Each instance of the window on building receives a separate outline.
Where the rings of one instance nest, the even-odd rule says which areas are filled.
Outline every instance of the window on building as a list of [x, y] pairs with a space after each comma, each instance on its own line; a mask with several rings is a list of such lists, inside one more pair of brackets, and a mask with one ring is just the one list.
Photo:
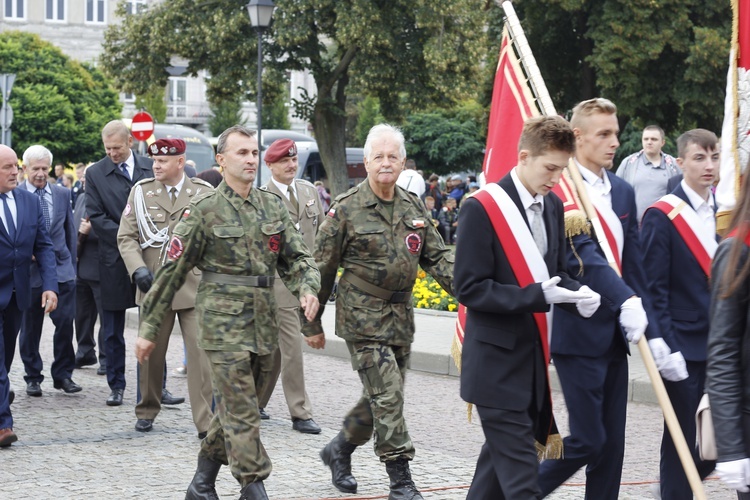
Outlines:
[[146, 8], [147, 4], [147, 0], [127, 0], [126, 5], [126, 11], [128, 15], [137, 14], [142, 12]]
[[51, 21], [64, 22], [66, 19], [66, 0], [46, 0], [45, 5], [46, 9], [45, 18], [47, 21]]
[[167, 117], [187, 117], [187, 94], [187, 79], [179, 77], [171, 77], [169, 80], [169, 86], [167, 108]]
[[124, 102], [129, 103], [134, 103], [136, 99], [136, 97], [134, 93], [124, 93], [123, 98], [124, 98]]
[[105, 0], [86, 0], [86, 23], [105, 23], [106, 4]]
[[4, 18], [7, 20], [25, 20], [26, 16], [26, 0], [4, 0]]

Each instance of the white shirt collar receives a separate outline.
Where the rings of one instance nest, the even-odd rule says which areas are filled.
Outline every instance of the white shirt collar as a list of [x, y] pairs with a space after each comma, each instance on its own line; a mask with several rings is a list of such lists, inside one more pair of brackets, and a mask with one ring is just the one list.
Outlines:
[[685, 180], [683, 179], [680, 184], [687, 196], [690, 203], [695, 208], [696, 212], [702, 205], [705, 205], [713, 211], [714, 205], [714, 201], [713, 197], [710, 192], [707, 200], [704, 200], [699, 194], [689, 187]]
[[171, 186], [164, 184], [164, 185], [166, 189], [168, 193], [172, 187], [176, 188], [178, 196], [181, 191], [185, 181], [185, 177], [184, 173], [180, 180], [175, 186]]
[[589, 169], [585, 167], [575, 158], [574, 159], [585, 182], [594, 187], [598, 187], [602, 194], [608, 194], [611, 190], [611, 184], [607, 174], [606, 169], [602, 168], [602, 176], [601, 177]]
[[541, 203], [543, 210], [544, 206], [544, 197], [539, 194], [532, 196], [523, 184], [518, 176], [516, 169], [518, 167], [514, 167], [511, 171], [511, 177], [518, 192], [520, 200], [524, 210], [528, 210], [533, 203]]
[[293, 186], [294, 182], [293, 181], [291, 185], [287, 185], [276, 181], [272, 176], [271, 181], [275, 184], [282, 194], [283, 195], [288, 198], [288, 190], [291, 189], [293, 193], [294, 193], [296, 198], [298, 198]]
[[[25, 186], [27, 190], [28, 191], [32, 193], [36, 193], [38, 188], [37, 188], [32, 184], [27, 180], [24, 181]], [[46, 193], [51, 194], [51, 188], [49, 183], [48, 181], [43, 189]]]

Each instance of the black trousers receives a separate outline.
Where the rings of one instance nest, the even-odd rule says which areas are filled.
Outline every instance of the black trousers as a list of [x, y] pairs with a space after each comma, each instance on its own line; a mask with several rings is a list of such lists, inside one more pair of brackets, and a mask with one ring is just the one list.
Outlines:
[[96, 354], [95, 350], [98, 339], [99, 349], [99, 365], [106, 365], [106, 354], [103, 339], [103, 328], [100, 323], [97, 340], [95, 340], [94, 334], [97, 317], [102, 318], [102, 311], [100, 285], [99, 281], [92, 281], [78, 278], [76, 282], [76, 302], [75, 327], [76, 338], [78, 346], [75, 359], [84, 359], [91, 353]]

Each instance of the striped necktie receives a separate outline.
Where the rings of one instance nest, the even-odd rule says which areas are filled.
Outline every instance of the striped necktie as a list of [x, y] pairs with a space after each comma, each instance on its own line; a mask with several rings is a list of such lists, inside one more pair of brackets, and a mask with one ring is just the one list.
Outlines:
[[50, 215], [49, 206], [45, 198], [45, 190], [42, 188], [38, 188], [36, 191], [37, 196], [39, 197], [44, 219], [47, 231], [50, 227]]

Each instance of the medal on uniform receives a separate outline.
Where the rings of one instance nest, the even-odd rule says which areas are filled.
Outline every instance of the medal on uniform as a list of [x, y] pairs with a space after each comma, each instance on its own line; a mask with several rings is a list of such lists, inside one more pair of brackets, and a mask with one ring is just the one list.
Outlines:
[[192, 192], [193, 191], [189, 188], [186, 188], [186, 192], [189, 196]]
[[157, 196], [159, 194], [161, 194], [162, 190], [161, 188], [158, 188], [156, 191]]
[[311, 206], [313, 205], [315, 201], [314, 199], [311, 199], [307, 201], [306, 206], [307, 207]]
[[146, 194], [147, 197], [153, 197], [154, 195], [153, 191], [148, 191]]

